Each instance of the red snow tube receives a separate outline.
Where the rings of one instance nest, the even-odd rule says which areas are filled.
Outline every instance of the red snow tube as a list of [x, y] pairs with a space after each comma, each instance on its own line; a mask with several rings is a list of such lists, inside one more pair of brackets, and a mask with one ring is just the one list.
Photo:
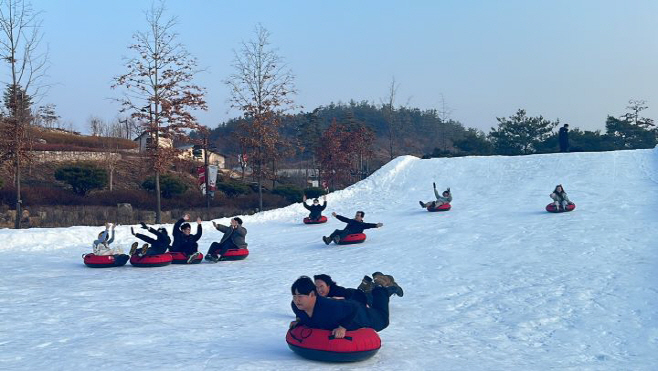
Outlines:
[[556, 213], [567, 212], [571, 211], [575, 209], [576, 205], [572, 203], [568, 204], [565, 209], [561, 210], [557, 209], [557, 208], [554, 203], [551, 203], [546, 206], [546, 210], [549, 212]]
[[355, 244], [364, 242], [367, 236], [363, 233], [358, 233], [356, 234], [350, 234], [343, 238], [339, 240], [338, 244], [342, 245], [349, 244]]
[[451, 208], [451, 206], [448, 202], [447, 204], [443, 204], [439, 206], [435, 207], [432, 207], [431, 205], [427, 207], [427, 210], [431, 212], [446, 211], [450, 210]]
[[168, 265], [172, 263], [172, 255], [169, 253], [163, 253], [165, 254], [153, 255], [148, 255], [141, 257], [137, 254], [132, 255], [130, 259], [131, 266], [140, 267], [159, 267]]
[[325, 216], [321, 216], [320, 219], [316, 220], [313, 220], [308, 217], [304, 218], [303, 220], [304, 224], [319, 224], [327, 222], [327, 217]]
[[84, 264], [88, 267], [94, 268], [98, 268], [117, 267], [125, 265], [129, 259], [129, 256], [125, 254], [105, 255], [96, 255], [92, 253], [84, 254], [83, 257]]
[[[187, 264], [187, 259], [188, 261], [189, 256], [182, 252], [170, 252], [169, 254], [171, 255], [172, 259], [172, 264]], [[197, 258], [193, 260], [190, 264], [200, 264], [203, 259], [203, 254], [200, 254]]]
[[381, 340], [377, 333], [372, 328], [363, 328], [352, 331], [347, 331], [344, 338], [336, 340], [329, 330], [314, 329], [304, 326], [298, 326], [288, 331], [286, 337], [286, 341], [290, 349], [297, 354], [308, 359], [327, 362], [346, 362], [361, 361], [372, 357], [381, 347]]
[[225, 254], [221, 255], [220, 259], [218, 260], [223, 261], [227, 261], [242, 260], [246, 258], [249, 254], [249, 250], [245, 247], [246, 248], [233, 249], [229, 249]]

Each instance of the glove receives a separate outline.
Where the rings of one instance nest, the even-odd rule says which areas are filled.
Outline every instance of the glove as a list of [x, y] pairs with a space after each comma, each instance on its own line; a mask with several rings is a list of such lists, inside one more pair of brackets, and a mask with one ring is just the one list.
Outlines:
[[433, 187], [436, 188], [436, 185], [434, 181], [433, 183]]
[[143, 229], [148, 229], [148, 227], [144, 222], [140, 222], [141, 225]]

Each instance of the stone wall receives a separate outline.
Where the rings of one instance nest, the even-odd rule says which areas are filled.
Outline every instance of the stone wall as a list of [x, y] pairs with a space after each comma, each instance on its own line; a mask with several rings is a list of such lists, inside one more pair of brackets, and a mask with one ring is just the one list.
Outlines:
[[88, 161], [103, 161], [108, 160], [108, 157], [112, 158], [115, 160], [121, 160], [121, 153], [103, 152], [86, 152], [64, 151], [34, 151], [34, 159], [36, 163], [55, 162], [65, 162]]

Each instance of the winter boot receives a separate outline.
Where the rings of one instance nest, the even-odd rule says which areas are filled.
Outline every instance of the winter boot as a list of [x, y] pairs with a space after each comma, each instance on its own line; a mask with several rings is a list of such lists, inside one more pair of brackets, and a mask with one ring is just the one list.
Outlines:
[[396, 283], [394, 277], [390, 275], [386, 275], [386, 277], [388, 277], [391, 283], [391, 286], [396, 288], [396, 292], [395, 292], [397, 296], [402, 297], [404, 293], [402, 288]]
[[138, 247], [138, 242], [134, 242], [131, 247], [129, 254], [131, 256], [135, 253]]
[[336, 235], [338, 236], [334, 236], [333, 239], [333, 240], [335, 244], [339, 244], [341, 238], [339, 237], [341, 236]]
[[325, 244], [328, 245], [329, 245], [331, 241], [328, 237], [324, 236], [322, 238]]
[[424, 204], [422, 201], [419, 201], [419, 203], [422, 208], [426, 208], [425, 202]]
[[148, 251], [150, 246], [148, 244], [144, 244], [140, 251], [139, 256], [144, 256], [146, 255]]
[[368, 293], [372, 291], [373, 285], [373, 279], [366, 275], [367, 276], [364, 276], [361, 283], [358, 287], [357, 289], [364, 292], [364, 293]]
[[197, 252], [195, 252], [189, 256], [187, 260], [187, 264], [191, 264], [194, 261], [199, 257], [201, 253]]

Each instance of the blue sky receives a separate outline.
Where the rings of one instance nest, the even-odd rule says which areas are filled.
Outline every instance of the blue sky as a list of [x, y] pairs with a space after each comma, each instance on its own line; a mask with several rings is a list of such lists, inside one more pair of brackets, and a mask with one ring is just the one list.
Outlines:
[[[260, 23], [272, 33], [271, 41], [296, 75], [297, 102], [307, 110], [335, 101], [364, 100], [379, 103], [385, 97], [392, 78], [399, 83], [397, 103], [425, 109], [441, 107], [441, 95], [452, 110], [451, 117], [468, 126], [486, 130], [496, 125], [496, 117], [509, 116], [522, 107], [531, 115], [540, 115], [586, 129], [604, 129], [606, 114], [621, 115], [630, 99], [647, 99], [650, 108], [645, 115], [658, 120], [658, 1], [469, 1], [345, 1], [251, 1], [171, 0], [167, 2], [168, 14], [177, 16], [179, 39], [207, 70], [197, 76], [197, 83], [207, 89], [208, 111], [197, 114], [200, 122], [212, 127], [239, 113], [229, 110], [227, 89], [222, 82], [230, 73], [234, 49], [238, 49], [241, 41], [251, 39], [255, 24]], [[42, 10], [44, 41], [50, 48], [49, 93], [39, 103], [54, 103], [63, 120], [79, 130], [87, 131], [87, 119], [93, 115], [110, 121], [117, 117], [119, 106], [110, 99], [120, 94], [110, 89], [113, 77], [125, 72], [121, 57], [128, 56], [132, 33], [146, 28], [143, 11], [150, 6], [151, 0], [90, 1], [86, 0], [32, 1], [35, 9]]]

